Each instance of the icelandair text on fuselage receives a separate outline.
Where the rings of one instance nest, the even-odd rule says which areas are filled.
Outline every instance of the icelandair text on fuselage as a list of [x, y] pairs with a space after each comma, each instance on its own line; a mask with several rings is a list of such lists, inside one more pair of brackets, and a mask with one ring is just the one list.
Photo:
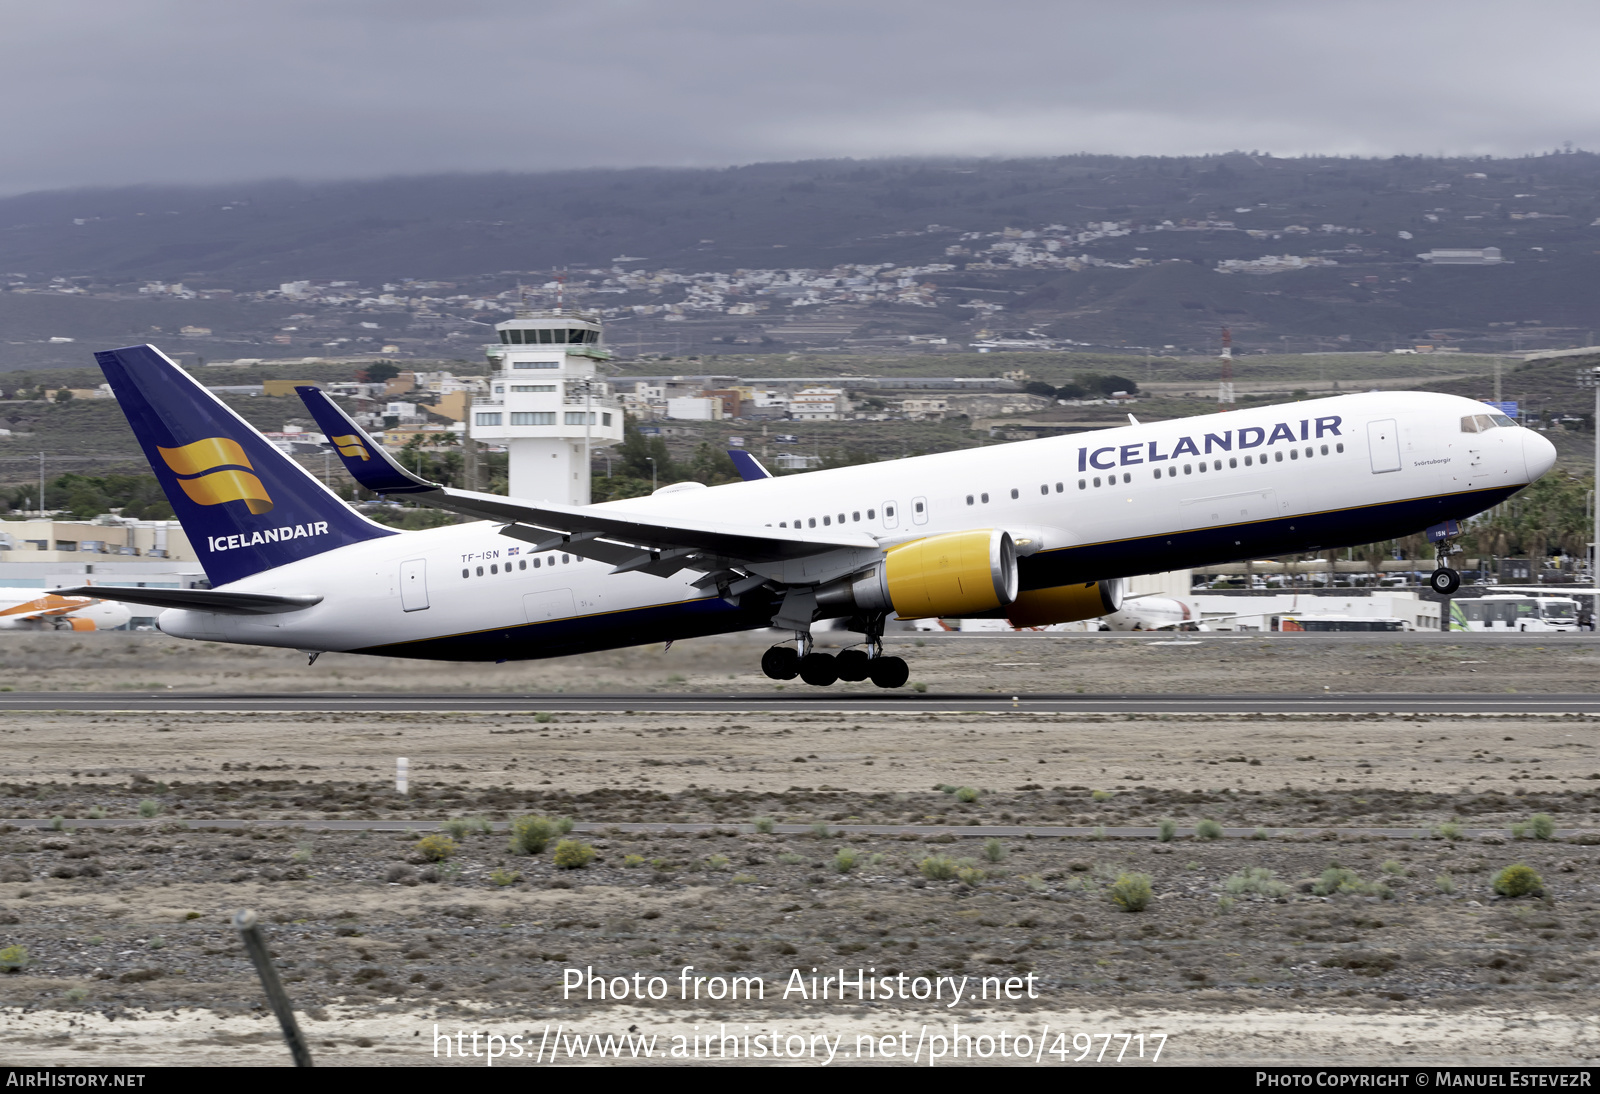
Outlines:
[[1171, 452], [1162, 453], [1160, 440], [1091, 449], [1086, 447], [1079, 449], [1077, 469], [1080, 473], [1090, 469], [1108, 470], [1115, 467], [1168, 461], [1187, 455], [1199, 456], [1219, 451], [1246, 450], [1271, 446], [1280, 441], [1295, 443], [1331, 436], [1342, 436], [1340, 415], [1301, 420], [1297, 423], [1281, 422], [1270, 427], [1247, 427], [1203, 434], [1200, 442], [1189, 436], [1180, 436]]
[[299, 538], [328, 534], [329, 522], [320, 521], [306, 524], [288, 525], [256, 532], [225, 536], [207, 536], [208, 550], [218, 552], [251, 547], [265, 543], [280, 542]]
[[1267, 1071], [1256, 1071], [1255, 1087], [1291, 1087], [1354, 1088], [1375, 1087], [1423, 1089], [1431, 1086], [1449, 1088], [1493, 1087], [1498, 1088], [1591, 1088], [1591, 1073], [1585, 1070], [1528, 1072], [1509, 1069], [1501, 1071], [1437, 1071], [1430, 1073], [1423, 1069], [1415, 1071], [1382, 1072], [1364, 1071], [1343, 1072], [1331, 1071], [1278, 1073]]

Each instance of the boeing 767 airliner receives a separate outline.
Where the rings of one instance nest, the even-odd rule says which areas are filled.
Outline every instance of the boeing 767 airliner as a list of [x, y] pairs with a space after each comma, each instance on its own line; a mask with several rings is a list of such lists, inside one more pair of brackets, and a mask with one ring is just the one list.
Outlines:
[[[475, 518], [473, 523], [405, 533], [375, 523], [348, 506], [153, 346], [136, 346], [95, 355], [212, 583], [208, 590], [88, 588], [55, 590], [159, 607], [161, 630], [180, 637], [291, 648], [451, 660], [514, 661], [773, 626], [796, 639], [768, 650], [761, 664], [768, 676], [826, 686], [839, 678], [898, 688], [908, 679], [906, 662], [882, 653], [881, 636], [889, 618], [995, 615], [1023, 627], [1093, 618], [1118, 610], [1122, 577], [1215, 563], [1364, 544], [1462, 520], [1495, 505], [1550, 470], [1557, 455], [1550, 441], [1471, 399], [1423, 392], [1357, 394], [774, 478], [745, 456], [745, 482], [712, 487], [676, 483], [647, 497], [581, 507], [450, 489], [408, 473], [315, 386], [298, 390], [353, 478], [368, 489]], [[867, 641], [834, 657], [812, 650], [810, 627], [823, 619], [843, 619]], [[1460, 580], [1442, 561], [1431, 582], [1438, 592], [1453, 592]]]

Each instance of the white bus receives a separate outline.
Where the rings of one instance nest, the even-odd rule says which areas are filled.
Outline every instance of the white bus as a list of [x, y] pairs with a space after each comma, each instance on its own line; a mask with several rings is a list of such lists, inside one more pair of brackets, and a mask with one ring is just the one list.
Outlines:
[[1578, 604], [1572, 597], [1533, 595], [1508, 595], [1499, 594], [1473, 598], [1452, 598], [1450, 631], [1465, 631], [1569, 632], [1578, 630]]

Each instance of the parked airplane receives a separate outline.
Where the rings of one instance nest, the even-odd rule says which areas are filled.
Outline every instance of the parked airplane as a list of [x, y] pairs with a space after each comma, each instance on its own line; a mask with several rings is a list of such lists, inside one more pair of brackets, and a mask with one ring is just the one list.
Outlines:
[[1118, 611], [1109, 614], [1101, 619], [1102, 629], [1117, 631], [1143, 631], [1167, 629], [1182, 629], [1184, 625], [1193, 623], [1193, 615], [1190, 608], [1185, 602], [1172, 598], [1148, 595], [1126, 598]]
[[48, 629], [82, 631], [117, 628], [127, 624], [131, 617], [130, 611], [118, 603], [98, 598], [100, 588], [94, 587], [91, 595], [64, 596], [39, 589], [15, 588], [0, 588], [0, 629]]
[[[1549, 470], [1556, 454], [1548, 440], [1464, 397], [1418, 393], [1358, 394], [775, 478], [747, 456], [744, 482], [714, 487], [677, 483], [646, 497], [586, 507], [446, 489], [406, 471], [314, 386], [299, 392], [351, 475], [366, 488], [479, 519], [476, 523], [402, 533], [370, 521], [348, 506], [152, 346], [137, 346], [95, 355], [214, 586], [211, 590], [65, 589], [58, 595], [95, 595], [159, 607], [164, 632], [194, 639], [423, 658], [507, 661], [774, 626], [793, 632], [796, 642], [768, 650], [761, 663], [768, 676], [823, 685], [845, 678], [896, 688], [908, 679], [905, 661], [881, 653], [886, 619], [994, 614], [1026, 627], [1093, 618], [1119, 609], [1121, 577], [1219, 562], [1356, 545], [1402, 535], [1484, 511]], [[834, 657], [812, 650], [812, 623], [845, 618], [867, 641]], [[1460, 580], [1441, 564], [1433, 586], [1451, 592]]]

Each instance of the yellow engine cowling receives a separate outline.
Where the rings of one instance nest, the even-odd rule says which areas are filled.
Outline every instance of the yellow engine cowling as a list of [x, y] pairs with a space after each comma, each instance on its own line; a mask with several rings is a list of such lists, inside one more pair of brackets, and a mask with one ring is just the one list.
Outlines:
[[1078, 621], [1110, 614], [1120, 609], [1122, 601], [1123, 582], [1117, 579], [1054, 587], [1023, 592], [1012, 603], [1007, 617], [1014, 627], [1023, 628]]
[[893, 611], [903, 619], [977, 614], [1005, 608], [1017, 596], [1018, 582], [1015, 547], [1008, 532], [997, 529], [981, 529], [935, 535], [893, 546], [869, 573], [854, 579], [848, 579], [817, 590], [817, 604], [825, 613], [844, 614], [853, 611]]

